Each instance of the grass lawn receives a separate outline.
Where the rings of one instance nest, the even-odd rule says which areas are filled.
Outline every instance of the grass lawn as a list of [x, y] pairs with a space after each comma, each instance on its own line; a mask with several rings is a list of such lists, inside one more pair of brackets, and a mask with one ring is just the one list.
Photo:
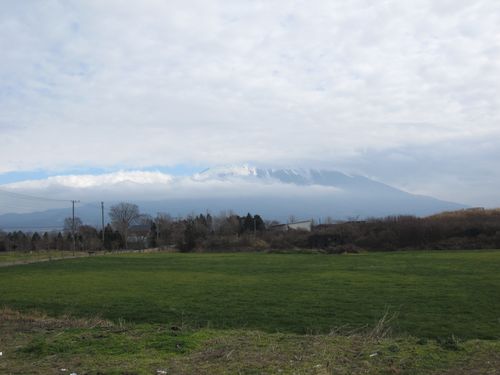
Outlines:
[[456, 336], [465, 339], [499, 339], [500, 332], [500, 251], [463, 251], [459, 252], [403, 252], [337, 256], [302, 254], [269, 254], [261, 253], [219, 254], [180, 254], [176, 253], [126, 254], [66, 260], [0, 268], [0, 305], [22, 311], [37, 310], [56, 316], [67, 314], [79, 317], [100, 317], [117, 322], [121, 319], [134, 324], [171, 324], [193, 328], [261, 330], [268, 333], [305, 334], [327, 333], [338, 326], [346, 330], [374, 325], [387, 309], [398, 316], [392, 323], [396, 334], [433, 338]]

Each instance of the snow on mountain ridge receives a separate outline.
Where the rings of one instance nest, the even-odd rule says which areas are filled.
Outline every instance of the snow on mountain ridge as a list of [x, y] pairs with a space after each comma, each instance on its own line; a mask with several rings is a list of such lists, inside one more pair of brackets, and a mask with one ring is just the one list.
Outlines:
[[194, 175], [192, 179], [199, 181], [204, 181], [213, 179], [228, 180], [232, 178], [238, 178], [250, 179], [255, 178], [261, 180], [272, 180], [284, 183], [295, 183], [300, 185], [315, 184], [317, 179], [329, 174], [333, 174], [341, 176], [345, 179], [351, 179], [355, 177], [338, 171], [321, 169], [287, 168], [265, 168], [250, 166], [245, 164], [240, 166], [233, 165], [210, 168]]
[[192, 176], [193, 179], [199, 181], [211, 179], [226, 179], [229, 177], [242, 177], [257, 176], [257, 168], [245, 164], [240, 166], [234, 165], [225, 166], [221, 166], [213, 168], [209, 168], [203, 171]]

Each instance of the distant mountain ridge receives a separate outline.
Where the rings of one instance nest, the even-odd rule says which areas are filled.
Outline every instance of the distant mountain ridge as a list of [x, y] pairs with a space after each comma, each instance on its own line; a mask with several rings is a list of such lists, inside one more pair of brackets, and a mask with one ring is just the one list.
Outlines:
[[[166, 212], [174, 216], [184, 216], [191, 213], [211, 212], [215, 214], [230, 210], [240, 214], [259, 213], [265, 218], [286, 221], [290, 215], [300, 218], [322, 218], [329, 216], [338, 219], [375, 217], [405, 214], [423, 216], [467, 207], [458, 203], [448, 202], [426, 196], [415, 195], [360, 175], [351, 175], [330, 169], [284, 169], [260, 168], [247, 165], [210, 168], [190, 176], [172, 176], [159, 172], [122, 171], [106, 175], [59, 176], [39, 181], [29, 181], [1, 186], [8, 189], [43, 196], [53, 196], [80, 197], [89, 203], [78, 207], [77, 214], [83, 221], [93, 225], [99, 224], [100, 215], [94, 202], [105, 200], [107, 208], [116, 201], [129, 201], [139, 204], [142, 211], [154, 216], [159, 212]], [[9, 214], [0, 215], [0, 227], [31, 226], [36, 227], [61, 225], [69, 213], [69, 209], [54, 209], [41, 212]]]
[[360, 175], [350, 175], [339, 171], [324, 169], [270, 169], [245, 166], [236, 167], [222, 167], [211, 169], [207, 169], [200, 173], [193, 176], [196, 180], [201, 181], [213, 179], [228, 180], [235, 178], [242, 178], [248, 180], [277, 181], [288, 184], [303, 185], [312, 185], [327, 186], [348, 189], [360, 189], [364, 187], [372, 186], [376, 185], [380, 188], [384, 187], [395, 192], [401, 192], [401, 190]]

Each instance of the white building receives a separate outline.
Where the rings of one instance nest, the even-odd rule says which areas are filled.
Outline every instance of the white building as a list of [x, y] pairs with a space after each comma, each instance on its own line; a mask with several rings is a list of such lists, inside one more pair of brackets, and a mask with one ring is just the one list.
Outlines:
[[296, 230], [311, 231], [312, 229], [312, 220], [307, 220], [303, 221], [300, 221], [292, 223], [275, 225], [270, 227], [271, 230], [284, 231], [292, 230]]

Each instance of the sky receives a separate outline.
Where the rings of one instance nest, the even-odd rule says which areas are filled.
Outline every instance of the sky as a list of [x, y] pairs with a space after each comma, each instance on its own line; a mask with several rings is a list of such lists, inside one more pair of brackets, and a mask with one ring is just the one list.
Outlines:
[[213, 166], [245, 163], [270, 167], [326, 168], [361, 174], [406, 190], [475, 206], [500, 207], [500, 2], [496, 0], [414, 0], [242, 1], [238, 0], [168, 1], [7, 1], [0, 1], [0, 184], [71, 174], [103, 174], [122, 170], [159, 171], [183, 176]]

